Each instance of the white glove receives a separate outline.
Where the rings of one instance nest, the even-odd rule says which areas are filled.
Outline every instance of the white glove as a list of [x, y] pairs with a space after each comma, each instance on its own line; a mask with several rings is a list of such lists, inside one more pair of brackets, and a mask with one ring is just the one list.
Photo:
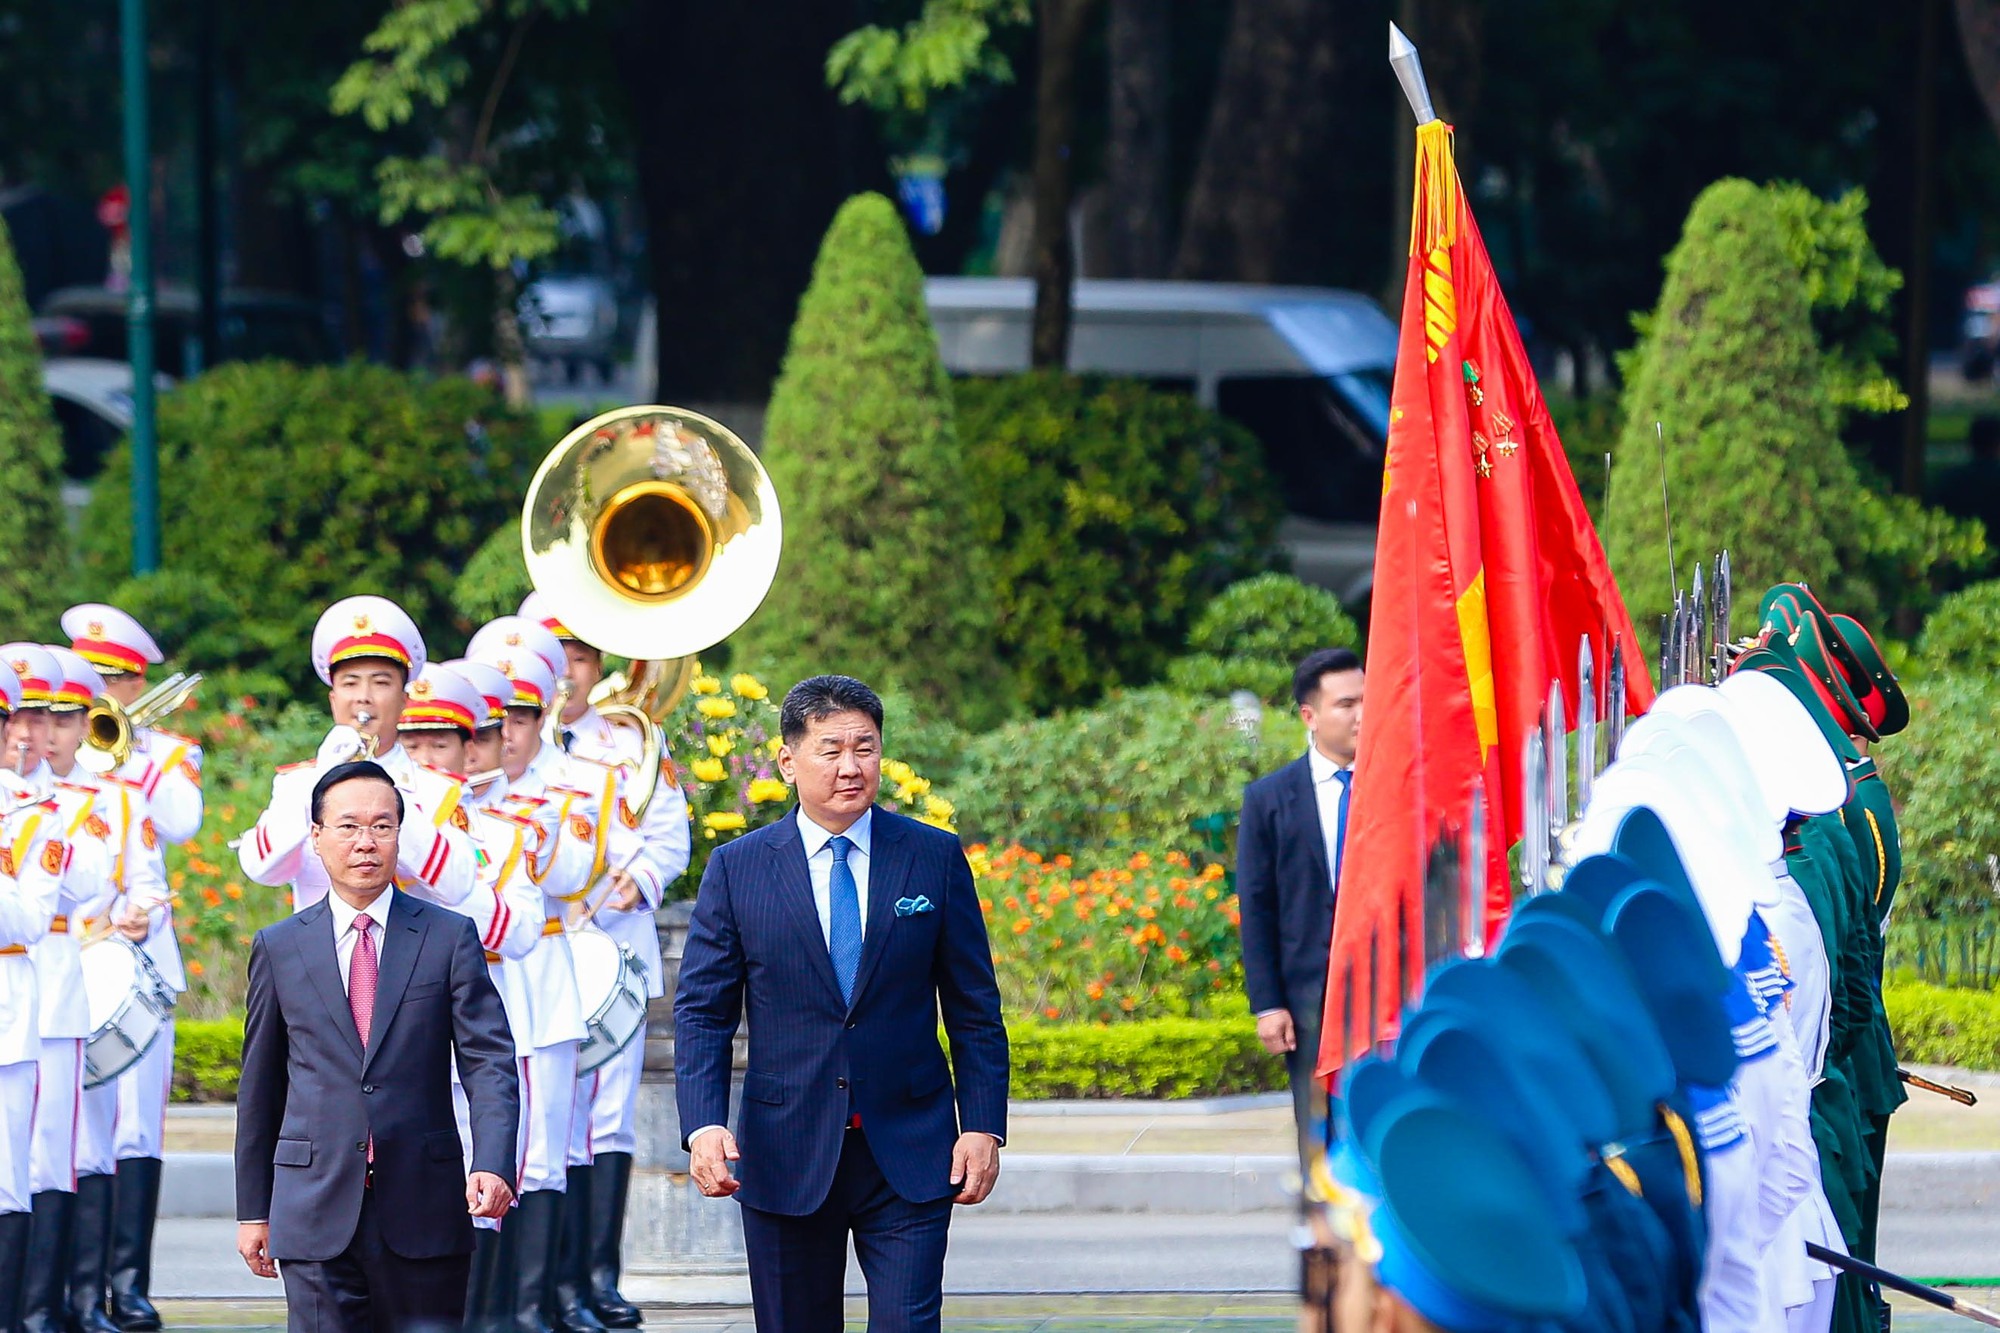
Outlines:
[[324, 769], [359, 756], [365, 740], [355, 728], [342, 724], [336, 724], [330, 730], [318, 750], [316, 763], [319, 768]]

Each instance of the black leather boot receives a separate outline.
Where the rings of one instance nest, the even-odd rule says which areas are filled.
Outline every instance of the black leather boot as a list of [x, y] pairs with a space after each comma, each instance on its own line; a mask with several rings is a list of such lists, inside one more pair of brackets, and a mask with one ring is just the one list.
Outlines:
[[0, 1213], [0, 1333], [10, 1333], [19, 1319], [22, 1291], [26, 1278], [31, 1216], [26, 1212]]
[[641, 1311], [618, 1292], [622, 1263], [622, 1235], [633, 1161], [630, 1153], [599, 1153], [594, 1156], [588, 1199], [590, 1304], [606, 1328], [623, 1329], [638, 1328], [642, 1322]]
[[465, 1308], [465, 1333], [501, 1333], [501, 1294], [497, 1287], [501, 1273], [502, 1232], [478, 1227], [474, 1232], [475, 1244], [470, 1270]]
[[65, 1333], [67, 1311], [64, 1296], [76, 1195], [68, 1192], [46, 1191], [33, 1195], [25, 1280], [21, 1288], [19, 1333]]
[[115, 1177], [107, 1173], [78, 1177], [68, 1266], [67, 1303], [69, 1333], [120, 1333], [105, 1312], [106, 1271], [109, 1252]]
[[118, 1162], [113, 1202], [111, 1250], [107, 1280], [110, 1296], [110, 1319], [124, 1333], [155, 1333], [162, 1328], [159, 1314], [149, 1299], [151, 1259], [163, 1165], [160, 1158], [126, 1159]]
[[554, 1333], [554, 1263], [560, 1238], [561, 1194], [554, 1191], [532, 1191], [521, 1195], [503, 1225], [510, 1243], [512, 1309], [506, 1327], [517, 1333]]
[[589, 1305], [588, 1228], [589, 1168], [572, 1166], [567, 1171], [566, 1190], [561, 1208], [560, 1241], [554, 1276], [556, 1320], [561, 1333], [606, 1333], [606, 1328]]

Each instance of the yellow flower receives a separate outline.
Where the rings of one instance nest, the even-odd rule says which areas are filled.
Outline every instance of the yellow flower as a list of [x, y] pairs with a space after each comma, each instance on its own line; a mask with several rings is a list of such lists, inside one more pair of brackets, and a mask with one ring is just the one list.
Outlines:
[[728, 756], [733, 751], [733, 741], [729, 736], [711, 734], [705, 738], [707, 747], [713, 756], [720, 758]]
[[946, 799], [933, 795], [926, 798], [924, 804], [925, 812], [929, 819], [944, 822], [950, 821], [955, 815], [955, 807]]
[[911, 766], [901, 760], [885, 759], [881, 765], [881, 774], [899, 788], [916, 780], [916, 775]]
[[747, 796], [750, 802], [758, 804], [783, 801], [789, 798], [790, 788], [784, 781], [774, 778], [761, 778], [752, 780], [747, 789]]
[[714, 831], [732, 831], [741, 830], [747, 827], [747, 819], [743, 814], [731, 811], [717, 811], [704, 816], [703, 822], [707, 829]]
[[783, 736], [772, 736], [763, 744], [768, 756], [775, 758], [783, 746]]
[[730, 684], [733, 692], [738, 696], [747, 700], [760, 701], [768, 697], [768, 688], [753, 676], [746, 673], [738, 673], [732, 677]]
[[696, 759], [689, 767], [696, 779], [704, 783], [713, 783], [722, 781], [726, 776], [726, 766], [718, 759], [712, 758]]
[[734, 716], [737, 710], [734, 702], [728, 699], [719, 697], [704, 697], [696, 701], [696, 710], [709, 719], [720, 719]]
[[714, 695], [720, 693], [721, 683], [716, 678], [706, 675], [698, 675], [690, 682], [690, 690], [697, 695]]

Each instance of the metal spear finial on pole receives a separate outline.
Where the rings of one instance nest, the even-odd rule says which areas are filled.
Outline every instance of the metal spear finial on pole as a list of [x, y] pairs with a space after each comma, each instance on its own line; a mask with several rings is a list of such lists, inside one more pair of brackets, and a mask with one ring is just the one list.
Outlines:
[[1390, 22], [1389, 61], [1405, 96], [1414, 112], [1417, 124], [1421, 126], [1437, 119], [1417, 48], [1395, 23]]

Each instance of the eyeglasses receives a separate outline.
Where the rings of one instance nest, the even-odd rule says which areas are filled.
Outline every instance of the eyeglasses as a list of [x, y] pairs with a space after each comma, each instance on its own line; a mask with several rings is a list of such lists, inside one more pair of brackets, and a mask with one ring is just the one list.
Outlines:
[[351, 844], [359, 840], [364, 833], [377, 841], [390, 841], [397, 837], [400, 824], [381, 822], [366, 826], [350, 823], [315, 826], [323, 832], [329, 834], [339, 842]]

